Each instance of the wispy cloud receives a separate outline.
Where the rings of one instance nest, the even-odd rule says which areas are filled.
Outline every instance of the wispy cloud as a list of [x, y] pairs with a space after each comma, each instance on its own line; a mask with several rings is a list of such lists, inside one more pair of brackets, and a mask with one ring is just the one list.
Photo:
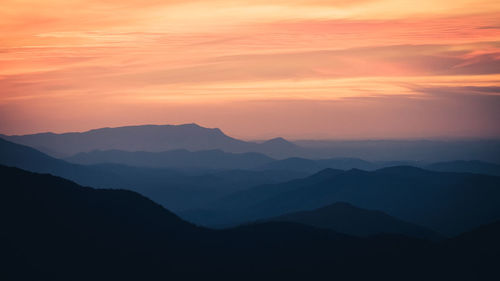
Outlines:
[[[299, 125], [296, 129], [273, 125], [277, 132], [292, 135], [305, 131], [312, 135], [323, 132], [310, 124], [324, 120], [342, 120], [353, 123], [352, 129], [333, 126], [329, 129], [341, 134], [367, 136], [384, 133], [403, 136], [413, 133], [400, 120], [408, 121], [424, 135], [436, 135], [440, 129], [447, 134], [493, 134], [498, 131], [491, 127], [498, 115], [492, 113], [491, 104], [496, 104], [500, 79], [500, 5], [495, 1], [470, 0], [440, 1], [423, 0], [417, 5], [408, 5], [407, 1], [387, 0], [326, 1], [322, 0], [236, 1], [116, 0], [33, 1], [4, 0], [0, 13], [0, 83], [0, 131], [21, 132], [42, 128], [91, 127], [110, 119], [113, 125], [146, 121], [150, 123], [175, 121], [208, 123], [232, 129], [239, 134], [260, 134], [255, 115], [266, 116], [269, 124], [284, 123], [283, 117], [270, 111], [273, 107]], [[446, 120], [446, 126], [456, 117], [464, 128], [453, 132], [443, 126], [429, 126], [427, 120], [417, 121], [423, 115]], [[229, 104], [237, 109], [233, 118], [222, 118], [218, 112]], [[379, 131], [363, 126], [363, 122], [386, 125], [387, 131]], [[466, 111], [471, 123], [457, 116], [458, 108]], [[469, 111], [464, 109], [466, 100], [473, 101]], [[72, 120], [62, 123], [61, 114]], [[124, 111], [133, 111], [128, 119]], [[397, 118], [398, 112], [408, 118]], [[382, 109], [394, 112], [381, 114]]]

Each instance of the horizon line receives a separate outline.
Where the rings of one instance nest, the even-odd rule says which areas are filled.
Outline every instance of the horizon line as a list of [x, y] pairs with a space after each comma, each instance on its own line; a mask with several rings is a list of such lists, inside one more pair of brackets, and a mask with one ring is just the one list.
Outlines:
[[164, 123], [156, 124], [152, 123], [136, 124], [117, 126], [106, 126], [88, 129], [64, 131], [53, 130], [51, 131], [42, 131], [11, 134], [5, 133], [0, 133], [0, 136], [6, 136], [10, 137], [45, 134], [61, 135], [66, 134], [80, 134], [105, 129], [114, 129], [130, 127], [163, 126], [172, 126], [176, 127], [193, 125], [202, 128], [212, 130], [218, 130], [228, 137], [251, 142], [260, 142], [280, 138], [293, 142], [297, 141], [328, 142], [328, 141], [335, 142], [364, 141], [500, 141], [500, 136], [438, 136], [416, 137], [394, 137], [390, 138], [376, 137], [367, 137], [363, 138], [349, 137], [314, 137], [306, 136], [300, 137], [276, 135], [272, 136], [253, 136], [253, 137], [233, 135], [228, 133], [219, 127], [208, 127], [195, 122], [190, 122], [186, 123]]

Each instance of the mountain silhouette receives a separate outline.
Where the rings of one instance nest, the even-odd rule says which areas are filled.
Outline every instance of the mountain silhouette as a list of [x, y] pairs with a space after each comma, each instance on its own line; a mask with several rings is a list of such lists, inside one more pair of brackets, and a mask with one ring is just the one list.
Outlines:
[[48, 173], [77, 181], [82, 184], [91, 185], [106, 186], [110, 188], [115, 186], [118, 182], [116, 179], [114, 174], [106, 172], [96, 168], [79, 165], [69, 163], [62, 160], [51, 157], [33, 148], [13, 143], [0, 138], [0, 155], [3, 155], [0, 159], [0, 164], [9, 166], [16, 167], [30, 171], [42, 173]]
[[[175, 171], [166, 169], [162, 169], [135, 167], [111, 164], [104, 164], [92, 166], [114, 174], [117, 180], [120, 180], [120, 185], [116, 185], [116, 187], [132, 190], [140, 193], [153, 199], [153, 200], [174, 211], [183, 211], [188, 209], [204, 207], [208, 205], [213, 201], [237, 191], [245, 190], [252, 187], [272, 183], [277, 183], [303, 177], [306, 174], [286, 171], [260, 171], [238, 170], [208, 171]], [[97, 187], [107, 187], [102, 184]]]
[[113, 150], [159, 152], [171, 150], [184, 149], [191, 151], [208, 150], [220, 150], [237, 153], [248, 152], [262, 152], [272, 156], [287, 154], [298, 147], [281, 138], [262, 143], [247, 142], [227, 136], [218, 128], [207, 128], [194, 124], [185, 124], [183, 125], [146, 125], [96, 129], [85, 132], [78, 132], [58, 134], [52, 133], [43, 133], [27, 135], [9, 136], [1, 136], [6, 140], [21, 144], [30, 146], [55, 157], [68, 157], [83, 152], [90, 152], [96, 150]]
[[[134, 192], [122, 190], [114, 190], [94, 189], [80, 186], [70, 181], [49, 175], [32, 173], [15, 168], [0, 166], [0, 176], [2, 180], [0, 191], [0, 208], [2, 223], [1, 237], [2, 244], [10, 244], [11, 250], [36, 272], [37, 279], [48, 280], [56, 277], [58, 272], [64, 272], [58, 277], [73, 276], [69, 279], [84, 279], [100, 272], [107, 272], [110, 279], [114, 271], [119, 275], [121, 265], [136, 266], [126, 260], [142, 258], [152, 263], [151, 256], [144, 254], [158, 246], [167, 251], [178, 251], [178, 243], [187, 236], [196, 234], [200, 229], [182, 220], [174, 214], [148, 199]], [[17, 280], [22, 272], [15, 273], [13, 280]], [[85, 266], [81, 265], [87, 265], [87, 271], [95, 271], [87, 273], [81, 271]]]
[[[0, 166], [1, 185], [0, 190], [0, 217], [2, 224], [0, 231], [0, 259], [2, 280], [157, 280], [161, 279], [190, 280], [210, 279], [223, 280], [275, 280], [280, 277], [289, 280], [319, 280], [335, 278], [354, 280], [365, 280], [369, 278], [388, 280], [408, 280], [437, 279], [470, 280], [471, 276], [480, 276], [482, 280], [492, 280], [496, 275], [499, 249], [498, 242], [498, 223], [483, 226], [466, 234], [440, 242], [434, 242], [394, 235], [383, 235], [361, 238], [295, 223], [283, 222], [257, 223], [224, 230], [213, 230], [197, 227], [186, 222], [154, 202], [134, 192], [119, 190], [102, 190], [83, 187], [64, 179], [44, 174], [37, 174], [10, 167]], [[480, 247], [489, 244], [488, 249]]]
[[292, 171], [306, 173], [315, 173], [327, 168], [339, 169], [346, 170], [355, 168], [369, 170], [374, 170], [383, 167], [394, 165], [396, 163], [374, 163], [354, 158], [341, 158], [321, 159], [315, 160], [296, 157], [288, 158], [281, 160], [276, 160], [260, 153], [251, 152], [243, 153], [230, 153], [219, 150], [215, 150], [197, 151], [193, 152], [183, 149], [160, 152], [152, 152], [138, 151], [134, 152], [118, 150], [97, 150], [89, 152], [83, 152], [63, 159], [69, 162], [88, 165], [95, 164], [110, 163], [144, 167], [172, 168], [223, 169], [238, 169], [263, 170]]
[[439, 234], [429, 229], [414, 224], [408, 223], [388, 215], [380, 211], [367, 210], [356, 207], [348, 203], [339, 202], [317, 209], [310, 211], [304, 211], [287, 214], [272, 218], [267, 219], [266, 221], [284, 221], [295, 222], [322, 228], [326, 228], [334, 230], [338, 232], [359, 236], [371, 236], [381, 234], [400, 234], [415, 237], [431, 239], [433, 240], [442, 238]]
[[307, 178], [284, 183], [260, 186], [232, 194], [212, 204], [212, 213], [218, 215], [204, 221], [198, 221], [196, 216], [186, 218], [206, 225], [225, 225], [268, 218], [298, 211], [311, 210], [329, 205], [336, 202], [346, 202], [361, 208], [381, 211], [400, 219], [430, 228], [446, 235], [456, 234], [500, 218], [500, 177], [476, 174], [435, 172], [412, 167], [398, 166], [369, 172], [360, 170], [341, 171], [329, 169]]
[[293, 143], [281, 137], [277, 137], [279, 138], [275, 138], [259, 143], [259, 150], [267, 154], [272, 154], [276, 151], [285, 151], [292, 152], [296, 150], [300, 149], [300, 147]]
[[236, 171], [232, 170], [200, 173], [193, 171], [186, 172], [161, 169], [141, 168], [110, 164], [89, 166], [73, 164], [48, 156], [34, 149], [0, 139], [0, 164], [17, 167], [36, 172], [47, 173], [64, 177], [81, 184], [102, 188], [118, 188], [136, 191], [181, 214], [184, 218], [202, 225], [230, 225], [277, 216], [292, 212], [317, 209], [339, 201], [344, 201], [364, 209], [379, 210], [402, 220], [427, 227], [447, 235], [453, 235], [499, 218], [499, 178], [476, 174], [432, 172], [410, 167], [395, 167], [369, 172], [358, 170], [347, 171], [328, 169], [310, 177], [283, 183], [278, 182], [305, 176], [301, 173], [286, 171]]
[[[182, 149], [191, 151], [210, 150], [221, 150], [227, 152], [238, 153], [255, 152], [265, 154], [273, 158], [280, 159], [295, 157], [314, 159], [335, 158], [354, 158], [363, 159], [374, 162], [387, 162], [412, 160], [408, 163], [426, 163], [473, 159], [500, 164], [500, 142], [496, 140], [461, 141], [415, 140], [361, 140], [343, 141], [299, 140], [291, 142], [279, 137], [263, 142], [253, 142], [240, 140], [227, 135], [217, 128], [207, 128], [194, 124], [184, 124], [182, 125], [143, 125], [96, 129], [84, 132], [75, 132], [58, 134], [52, 133], [43, 133], [24, 135], [0, 135], [1, 138], [20, 144], [29, 146], [55, 157], [62, 158], [69, 157], [78, 153], [99, 150], [113, 150], [159, 152]], [[353, 168], [373, 170], [361, 163], [344, 163], [346, 169]], [[345, 169], [340, 167], [327, 165], [322, 167], [340, 168]], [[391, 166], [387, 164], [375, 168]]]
[[275, 196], [308, 187], [309, 185], [322, 183], [340, 174], [345, 172], [341, 170], [330, 169], [326, 169], [306, 178], [296, 179], [288, 182], [258, 186], [232, 194], [217, 203], [218, 208], [230, 210], [231, 209], [235, 209], [251, 207], [259, 202], [265, 201]]
[[493, 163], [478, 160], [470, 161], [460, 160], [444, 162], [426, 163], [411, 161], [367, 161], [357, 158], [337, 158], [315, 159], [309, 159], [297, 157], [285, 158], [287, 159], [276, 160], [266, 163], [256, 169], [267, 170], [278, 170], [299, 171], [311, 173], [318, 172], [323, 169], [330, 168], [343, 170], [358, 169], [369, 171], [396, 166], [411, 166], [434, 171], [468, 173], [473, 173], [500, 176], [500, 165]]
[[180, 210], [198, 207], [230, 193], [263, 184], [280, 182], [302, 177], [307, 175], [299, 172], [281, 171], [256, 171], [236, 170], [214, 171], [198, 171], [191, 169], [187, 171], [180, 171], [164, 169], [133, 167], [113, 164], [87, 165], [72, 164], [62, 160], [51, 157], [32, 148], [7, 141], [0, 138], [0, 164], [16, 167], [34, 172], [48, 173], [66, 178], [81, 184], [101, 188], [117, 188], [133, 190], [154, 199], [157, 202], [174, 210]]
[[275, 160], [263, 154], [255, 153], [229, 153], [218, 150], [212, 150], [192, 152], [185, 150], [175, 150], [163, 152], [134, 152], [115, 150], [110, 150], [104, 151], [96, 150], [96, 151], [80, 153], [65, 159], [66, 161], [81, 164], [96, 164], [107, 163], [122, 164], [131, 166], [165, 168], [174, 168], [223, 169], [250, 169]]

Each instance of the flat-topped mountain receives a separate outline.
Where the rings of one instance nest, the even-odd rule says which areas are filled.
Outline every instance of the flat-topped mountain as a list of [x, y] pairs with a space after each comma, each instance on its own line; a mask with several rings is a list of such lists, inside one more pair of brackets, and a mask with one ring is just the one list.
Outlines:
[[[99, 150], [112, 150], [158, 152], [173, 150], [184, 149], [191, 151], [212, 150], [221, 150], [225, 152], [239, 153], [252, 152], [262, 153], [277, 159], [296, 157], [326, 160], [317, 162], [323, 169], [327, 167], [345, 169], [353, 168], [368, 169], [373, 169], [395, 165], [396, 162], [419, 166], [424, 163], [473, 159], [500, 164], [500, 141], [496, 140], [460, 141], [392, 140], [311, 141], [296, 140], [292, 142], [280, 137], [258, 142], [240, 140], [229, 136], [217, 128], [206, 128], [193, 123], [182, 125], [143, 125], [96, 129], [84, 132], [73, 132], [57, 134], [53, 133], [44, 133], [8, 136], [0, 134], [0, 137], [10, 141], [32, 147], [52, 156], [59, 158], [69, 157], [78, 153]], [[301, 171], [318, 170], [313, 167], [304, 167]], [[372, 163], [365, 162], [361, 159], [371, 161]], [[330, 162], [330, 158], [334, 158], [334, 162]]]
[[185, 124], [183, 125], [146, 125], [96, 129], [84, 132], [76, 132], [59, 134], [51, 133], [46, 133], [12, 136], [1, 136], [7, 140], [32, 147], [50, 155], [58, 157], [70, 156], [78, 153], [99, 150], [115, 150], [159, 152], [178, 149], [186, 149], [191, 151], [208, 150], [222, 150], [228, 152], [263, 152], [269, 155], [277, 155], [288, 153], [297, 146], [283, 139], [276, 139], [261, 143], [248, 142], [229, 137], [217, 128], [207, 128], [194, 124]]

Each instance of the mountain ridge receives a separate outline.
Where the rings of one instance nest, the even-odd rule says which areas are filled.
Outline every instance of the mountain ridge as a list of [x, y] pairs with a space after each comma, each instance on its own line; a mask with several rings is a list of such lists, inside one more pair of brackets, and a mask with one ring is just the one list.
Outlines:
[[[292, 212], [312, 210], [340, 201], [347, 202], [360, 208], [383, 211], [399, 219], [430, 228], [446, 235], [452, 235], [474, 227], [500, 218], [500, 177], [477, 174], [436, 172], [408, 166], [406, 167], [393, 167], [369, 172], [355, 169], [347, 171], [339, 171], [325, 177], [321, 176], [315, 180], [321, 172], [306, 178], [283, 183], [259, 186], [231, 194], [212, 204], [213, 217], [202, 218], [208, 225], [229, 225], [273, 217]], [[197, 220], [196, 215], [190, 219]]]
[[[264, 141], [245, 141], [226, 135], [220, 128], [206, 128], [194, 123], [177, 125], [139, 125], [94, 129], [82, 132], [74, 132], [58, 134], [54, 133], [44, 133], [21, 135], [0, 135], [6, 139], [21, 144], [30, 146], [57, 158], [69, 157], [80, 152], [87, 152], [98, 149], [104, 150], [115, 149], [131, 151], [149, 151], [154, 152], [178, 149], [199, 150], [220, 149], [227, 152], [239, 153], [246, 152], [257, 152], [265, 154], [273, 158], [282, 159], [293, 157], [299, 157], [316, 159], [327, 158], [357, 158], [375, 162], [386, 162], [384, 166], [398, 164], [393, 161], [403, 161], [415, 163], [431, 163], [464, 159], [472, 159], [500, 164], [500, 140], [453, 140], [448, 141], [436, 140], [363, 140], [341, 141], [305, 141], [297, 140], [291, 141], [278, 137]], [[347, 162], [341, 165], [367, 169], [366, 163]]]
[[88, 152], [82, 152], [64, 159], [69, 162], [88, 165], [106, 163], [120, 164], [143, 167], [168, 168], [232, 169], [251, 169], [257, 166], [274, 161], [274, 159], [263, 154], [254, 152], [238, 153], [233, 153], [225, 152], [219, 149], [195, 151], [195, 152], [184, 149], [177, 149], [161, 152], [133, 151], [111, 150], [96, 150]]
[[[58, 134], [54, 133], [43, 133], [24, 135], [2, 136], [7, 140], [30, 146], [57, 157], [67, 157], [82, 152], [89, 152], [95, 150], [108, 150], [112, 149], [130, 151], [139, 151], [158, 152], [177, 149], [197, 150], [205, 150], [220, 149], [224, 151], [237, 153], [246, 152], [260, 152], [272, 156], [288, 153], [297, 147], [285, 140], [281, 141], [271, 140], [262, 144], [235, 139], [227, 135], [218, 128], [205, 128], [194, 123], [177, 125], [143, 125], [112, 127], [94, 129], [82, 132], [74, 132]], [[283, 146], [283, 141], [289, 144]]]
[[441, 235], [429, 229], [397, 219], [379, 210], [367, 210], [356, 207], [349, 203], [343, 202], [338, 202], [310, 211], [302, 211], [286, 214], [276, 217], [266, 219], [265, 221], [286, 221], [295, 222], [322, 228], [327, 228], [342, 233], [359, 236], [370, 236], [384, 234], [400, 234], [414, 237], [434, 240], [443, 238]]
[[[500, 247], [498, 243], [499, 223], [494, 223], [475, 229], [468, 233], [442, 242], [433, 242], [396, 235], [379, 235], [361, 238], [291, 222], [271, 222], [251, 224], [224, 230], [213, 230], [197, 227], [184, 221], [171, 212], [138, 194], [130, 191], [92, 189], [55, 176], [33, 173], [0, 165], [0, 176], [3, 181], [0, 191], [0, 216], [3, 226], [0, 230], [0, 261], [3, 266], [0, 275], [8, 280], [78, 280], [156, 280], [161, 279], [198, 280], [202, 279], [233, 280], [237, 276], [250, 280], [275, 280], [283, 277], [289, 280], [322, 280], [334, 276], [342, 279], [359, 280], [376, 277], [386, 280], [421, 280], [426, 278], [464, 280], [480, 276], [480, 280], [496, 275]], [[478, 244], [489, 246], [477, 248]]]
[[134, 167], [117, 164], [81, 165], [67, 162], [63, 160], [54, 158], [30, 147], [14, 143], [0, 138], [0, 164], [20, 168], [34, 172], [47, 173], [66, 178], [81, 184], [101, 188], [119, 188], [133, 190], [150, 197], [163, 205], [176, 210], [193, 207], [205, 201], [209, 201], [239, 189], [243, 189], [255, 185], [266, 183], [274, 183], [304, 176], [303, 172], [299, 173], [276, 171], [224, 170], [220, 171], [199, 171], [193, 170], [185, 171], [162, 168], [152, 168]]

